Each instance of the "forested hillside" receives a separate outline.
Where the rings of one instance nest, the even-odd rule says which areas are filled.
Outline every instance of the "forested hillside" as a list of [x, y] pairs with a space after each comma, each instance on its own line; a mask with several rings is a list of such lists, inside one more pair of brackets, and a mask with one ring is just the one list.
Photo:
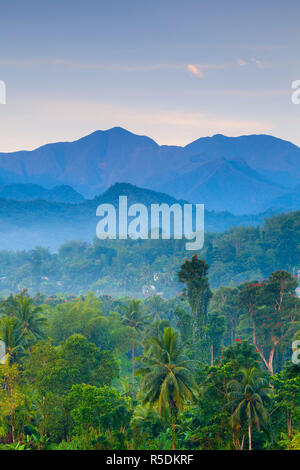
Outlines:
[[89, 244], [78, 241], [66, 243], [54, 255], [41, 246], [29, 252], [0, 252], [1, 267], [0, 338], [0, 448], [21, 450], [132, 449], [300, 449], [300, 384], [299, 380], [300, 300], [296, 294], [300, 264], [300, 211], [267, 219], [262, 227], [234, 228], [222, 234], [208, 234], [202, 251], [197, 254], [184, 251], [184, 240], [99, 241]]
[[0, 368], [0, 448], [21, 450], [136, 449], [201, 449], [299, 449], [300, 369], [297, 363], [300, 351], [292, 347], [293, 341], [299, 339], [300, 301], [295, 295], [297, 280], [286, 271], [278, 270], [263, 281], [251, 280], [235, 288], [221, 288], [212, 293], [207, 276], [209, 268], [206, 262], [195, 255], [182, 263], [176, 274], [183, 289], [180, 296], [167, 301], [156, 295], [143, 300], [89, 295], [77, 297], [55, 296], [48, 298], [38, 292], [32, 299], [26, 290], [2, 300], [0, 312], [0, 338], [5, 342], [7, 354], [2, 357]]
[[[91, 200], [85, 200], [77, 203], [73, 203], [78, 195], [71, 187], [54, 188], [48, 192], [48, 198], [37, 198], [29, 197], [30, 200], [24, 200], [24, 193], [33, 195], [33, 186], [36, 190], [36, 185], [11, 185], [15, 193], [16, 188], [23, 193], [22, 200], [8, 199], [0, 199], [0, 246], [9, 250], [34, 249], [38, 244], [56, 251], [66, 240], [80, 240], [91, 242], [96, 234], [96, 228], [99, 218], [95, 216], [98, 205], [106, 203], [112, 204], [118, 209], [120, 196], [127, 196], [129, 205], [136, 203], [144, 204], [148, 208], [153, 204], [179, 204], [183, 206], [187, 201], [175, 199], [167, 194], [142, 188], [126, 183], [117, 183], [102, 194]], [[222, 232], [232, 226], [261, 224], [270, 212], [265, 212], [260, 214], [236, 216], [227, 211], [221, 212], [209, 211], [205, 210], [205, 231]], [[57, 196], [63, 198], [64, 202], [54, 202]]]
[[[4, 295], [27, 287], [32, 294], [39, 290], [48, 295], [59, 293], [80, 294], [92, 290], [98, 295], [107, 294], [116, 296], [131, 295], [142, 297], [150, 294], [158, 293], [167, 298], [176, 295], [181, 290], [176, 278], [176, 272], [184, 259], [192, 253], [185, 250], [185, 240], [101, 240], [96, 239], [92, 244], [79, 241], [67, 242], [59, 248], [58, 252], [53, 254], [47, 248], [39, 247], [33, 250], [16, 252], [0, 251], [1, 265], [0, 290]], [[248, 279], [263, 279], [275, 270], [284, 269], [294, 274], [300, 267], [300, 211], [288, 214], [281, 214], [267, 219], [262, 227], [235, 227], [221, 234], [207, 232], [203, 249], [199, 254], [210, 265], [209, 274], [210, 285], [214, 288], [221, 286], [236, 285]]]

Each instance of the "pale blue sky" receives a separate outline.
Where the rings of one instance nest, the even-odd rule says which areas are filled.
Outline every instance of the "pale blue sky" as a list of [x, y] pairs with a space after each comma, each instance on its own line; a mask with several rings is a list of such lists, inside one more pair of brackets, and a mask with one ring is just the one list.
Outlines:
[[0, 80], [4, 80], [7, 86], [7, 105], [0, 105], [0, 152], [34, 148], [45, 143], [60, 140], [73, 140], [98, 129], [105, 129], [118, 125], [137, 133], [149, 135], [159, 143], [183, 145], [199, 137], [219, 133], [234, 135], [257, 133], [269, 133], [300, 145], [300, 107], [291, 103], [291, 82], [300, 78], [299, 33], [300, 0], [255, 0], [251, 2], [231, 0], [108, 0], [43, 0], [11, 0], [0, 5]]

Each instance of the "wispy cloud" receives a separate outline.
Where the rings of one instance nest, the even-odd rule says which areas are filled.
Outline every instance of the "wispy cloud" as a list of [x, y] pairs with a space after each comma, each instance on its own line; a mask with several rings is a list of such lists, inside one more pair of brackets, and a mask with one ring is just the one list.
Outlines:
[[271, 68], [271, 64], [268, 62], [267, 61], [254, 58], [252, 58], [251, 61], [258, 69], [267, 69]]
[[91, 63], [64, 59], [50, 59], [30, 58], [28, 59], [4, 59], [0, 60], [0, 66], [5, 67], [34, 67], [47, 66], [64, 67], [80, 69], [109, 71], [114, 72], [146, 72], [158, 70], [187, 70], [192, 74], [200, 78], [204, 77], [206, 71], [222, 69], [226, 68], [229, 64], [209, 64], [205, 63], [195, 64], [173, 63], [169, 62], [161, 63], [144, 64], [100, 63], [95, 62]]
[[187, 70], [193, 75], [199, 78], [204, 78], [205, 74], [206, 71], [211, 70], [217, 70], [226, 68], [229, 64], [188, 64], [187, 66]]
[[238, 59], [237, 62], [237, 64], [241, 67], [243, 67], [247, 65], [247, 62], [246, 61], [242, 59]]
[[203, 78], [204, 77], [204, 73], [203, 72], [200, 68], [193, 64], [188, 64], [187, 67], [188, 71], [192, 72], [191, 73], [199, 78]]
[[240, 58], [234, 62], [222, 63], [190, 63], [188, 64], [167, 62], [144, 64], [105, 63], [76, 61], [67, 59], [58, 59], [26, 58], [28, 59], [4, 59], [0, 60], [0, 67], [20, 67], [24, 68], [39, 67], [62, 67], [80, 70], [96, 70], [110, 72], [119, 72], [132, 73], [137, 72], [145, 73], [153, 71], [169, 70], [178, 71], [182, 71], [186, 70], [192, 75], [201, 79], [205, 77], [208, 71], [222, 70], [228, 68], [232, 68], [237, 65], [240, 67], [244, 67], [250, 64], [254, 64], [257, 69], [266, 69], [271, 67], [270, 63], [264, 60], [254, 58], [247, 60]]
[[251, 64], [255, 66], [256, 68], [261, 69], [267, 69], [271, 68], [271, 64], [268, 61], [254, 58], [252, 58], [248, 60], [246, 60], [239, 58], [237, 61], [237, 65], [240, 67], [244, 67]]
[[215, 63], [209, 64], [205, 63], [199, 64], [196, 63], [187, 65], [187, 70], [194, 76], [201, 79], [205, 77], [207, 71], [212, 71], [219, 70], [235, 68], [237, 64], [240, 67], [245, 67], [250, 64], [254, 64], [256, 68], [261, 69], [266, 69], [271, 67], [270, 63], [264, 60], [255, 59], [253, 58], [249, 60], [244, 59], [240, 58], [234, 62], [220, 63]]

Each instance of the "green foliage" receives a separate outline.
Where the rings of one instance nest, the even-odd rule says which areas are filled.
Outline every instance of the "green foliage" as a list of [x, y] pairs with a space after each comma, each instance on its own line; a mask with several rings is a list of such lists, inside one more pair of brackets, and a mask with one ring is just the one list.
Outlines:
[[46, 337], [45, 336], [46, 319], [42, 314], [42, 309], [35, 306], [33, 300], [28, 296], [27, 292], [23, 292], [15, 296], [11, 295], [3, 301], [2, 308], [0, 312], [0, 339], [5, 342], [8, 353], [11, 360], [16, 360], [17, 356], [37, 341]]
[[[0, 448], [9, 450], [46, 449], [76, 450], [83, 449], [239, 449], [247, 447], [257, 449], [295, 449], [299, 447], [300, 400], [299, 365], [291, 363], [293, 341], [299, 337], [299, 299], [294, 295], [298, 280], [290, 272], [279, 269], [265, 279], [257, 280], [211, 290], [209, 281], [216, 273], [216, 264], [222, 271], [226, 259], [227, 267], [239, 263], [247, 273], [254, 262], [248, 242], [261, 251], [257, 263], [266, 250], [265, 237], [274, 245], [264, 260], [271, 265], [279, 228], [287, 223], [288, 240], [281, 244], [281, 250], [296, 249], [295, 239], [290, 229], [294, 224], [288, 216], [275, 219], [270, 226], [276, 234], [263, 233], [258, 229], [237, 229], [226, 234], [209, 237], [209, 249], [205, 248], [210, 267], [196, 256], [182, 263], [184, 252], [180, 243], [151, 245], [135, 244], [135, 251], [121, 243], [112, 250], [95, 241], [93, 246], [79, 242], [66, 243], [55, 256], [40, 247], [27, 259], [29, 276], [38, 285], [44, 268], [63, 271], [63, 265], [71, 269], [73, 279], [84, 286], [100, 280], [99, 291], [80, 295], [55, 294], [51, 298], [40, 292], [30, 298], [29, 289], [2, 299], [0, 314], [0, 338], [6, 342], [7, 354], [0, 364]], [[138, 285], [147, 297], [138, 299], [126, 296], [115, 298], [105, 294], [104, 283], [112, 284], [112, 278], [122, 293], [131, 283], [133, 291]], [[160, 295], [150, 295], [158, 285], [177, 292], [176, 272], [179, 268], [179, 281], [185, 284], [184, 293], [168, 300]], [[139, 263], [146, 247], [147, 263]], [[84, 274], [77, 277], [80, 266]]]
[[102, 387], [96, 387], [91, 385], [81, 384], [73, 385], [69, 393], [66, 398], [66, 406], [69, 411], [74, 424], [74, 430], [75, 434], [85, 430], [95, 429], [104, 430], [108, 429], [115, 430], [128, 426], [131, 417], [130, 402], [130, 397], [123, 397], [115, 390], [106, 386]]
[[243, 449], [244, 438], [245, 432], [244, 428], [247, 423], [248, 426], [248, 440], [249, 450], [252, 450], [252, 427], [256, 426], [259, 431], [262, 426], [266, 428], [269, 418], [265, 404], [269, 397], [270, 389], [269, 383], [267, 379], [261, 375], [260, 371], [256, 367], [246, 368], [238, 370], [239, 379], [232, 379], [227, 384], [227, 392], [228, 401], [227, 405], [232, 411], [230, 422], [231, 420], [234, 436], [235, 447]]
[[252, 332], [253, 343], [260, 356], [268, 370], [273, 374], [274, 366], [273, 368], [274, 355], [279, 349], [289, 345], [286, 340], [292, 337], [299, 327], [300, 321], [300, 300], [296, 297], [295, 292], [297, 285], [297, 280], [289, 273], [281, 270], [271, 274], [269, 278], [260, 282], [256, 281], [240, 286], [240, 304], [243, 311], [249, 317], [247, 322]]
[[21, 388], [20, 379], [20, 372], [16, 364], [8, 365], [10, 364], [1, 365], [0, 372], [0, 409], [1, 427], [2, 433], [6, 430], [10, 433], [12, 442], [14, 443], [18, 429], [18, 412], [24, 403], [25, 398]]
[[222, 363], [230, 363], [232, 370], [238, 370], [244, 368], [260, 368], [260, 360], [258, 354], [255, 349], [254, 345], [249, 343], [248, 341], [243, 341], [238, 338], [235, 339], [235, 344], [226, 348], [222, 354]]
[[159, 414], [162, 415], [166, 412], [170, 413], [182, 410], [185, 400], [193, 400], [197, 392], [197, 387], [192, 374], [193, 361], [186, 359], [184, 355], [184, 345], [180, 344], [178, 335], [171, 327], [167, 327], [159, 338], [155, 337], [149, 338], [150, 348], [144, 356], [140, 359], [142, 363], [142, 367], [138, 369], [138, 374], [143, 376], [142, 388], [143, 402], [158, 405]]
[[[1, 291], [6, 295], [11, 292], [17, 292], [26, 285], [32, 295], [39, 289], [46, 294], [46, 302], [53, 303], [53, 296], [62, 292], [70, 298], [72, 293], [77, 295], [92, 291], [97, 295], [112, 295], [119, 297], [126, 295], [141, 297], [145, 294], [162, 293], [166, 299], [177, 295], [180, 289], [176, 274], [190, 252], [185, 251], [185, 240], [96, 240], [92, 243], [78, 241], [68, 242], [61, 246], [58, 253], [52, 253], [48, 250], [40, 247], [28, 252], [22, 251], [16, 252], [0, 251], [1, 272], [0, 285]], [[223, 286], [236, 286], [251, 279], [263, 279], [273, 272], [282, 269], [290, 272], [300, 268], [300, 211], [268, 217], [261, 227], [234, 227], [223, 233], [206, 233], [204, 248], [199, 253], [199, 257], [206, 260], [209, 265], [209, 282], [214, 289]], [[45, 209], [41, 207], [41, 217]]]
[[192, 329], [193, 341], [196, 342], [199, 338], [200, 333], [206, 319], [208, 303], [211, 297], [211, 293], [207, 276], [208, 274], [208, 264], [198, 258], [197, 254], [192, 256], [190, 261], [186, 259], [182, 265], [178, 273], [178, 280], [186, 285], [183, 293], [183, 297], [187, 297], [191, 309], [192, 317]]

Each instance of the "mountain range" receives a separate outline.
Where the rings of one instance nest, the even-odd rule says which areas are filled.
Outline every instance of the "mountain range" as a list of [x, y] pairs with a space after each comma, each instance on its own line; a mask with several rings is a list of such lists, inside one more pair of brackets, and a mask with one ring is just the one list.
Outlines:
[[51, 189], [47, 189], [37, 184], [13, 184], [1, 187], [0, 188], [0, 198], [11, 199], [18, 201], [28, 201], [32, 200], [41, 199], [51, 202], [61, 202], [77, 204], [83, 201], [84, 197], [76, 191], [70, 186], [66, 185], [57, 186]]
[[[103, 192], [116, 183], [126, 182], [141, 187], [170, 194], [174, 198], [196, 203], [204, 203], [208, 210], [228, 211], [234, 214], [251, 214], [263, 212], [270, 208], [291, 203], [294, 207], [296, 187], [300, 180], [300, 148], [289, 142], [267, 135], [253, 135], [237, 137], [228, 137], [221, 135], [200, 138], [184, 147], [159, 145], [149, 137], [137, 135], [118, 127], [103, 131], [98, 131], [73, 142], [63, 142], [48, 144], [34, 150], [8, 153], [0, 153], [0, 184], [7, 186], [19, 184], [39, 185], [48, 188], [69, 185], [86, 198], [92, 198]], [[7, 197], [5, 188], [1, 192], [1, 196]]]
[[[77, 240], [92, 241], [96, 234], [96, 226], [100, 219], [96, 215], [96, 210], [99, 204], [109, 203], [118, 208], [119, 196], [125, 194], [128, 198], [128, 206], [135, 203], [141, 203], [149, 208], [151, 204], [166, 204], [171, 205], [175, 203], [182, 205], [187, 201], [178, 200], [166, 194], [142, 188], [126, 183], [121, 184], [117, 183], [102, 194], [90, 200], [85, 200], [77, 204], [71, 203], [52, 202], [41, 199], [26, 201], [18, 201], [11, 199], [0, 199], [0, 248], [13, 250], [32, 249], [38, 245], [48, 247], [52, 250], [57, 250], [60, 245], [69, 240]], [[226, 212], [216, 212], [205, 210], [205, 232], [222, 232], [233, 226], [242, 225], [259, 225], [270, 213], [264, 213], [256, 215], [245, 215], [239, 216]]]

